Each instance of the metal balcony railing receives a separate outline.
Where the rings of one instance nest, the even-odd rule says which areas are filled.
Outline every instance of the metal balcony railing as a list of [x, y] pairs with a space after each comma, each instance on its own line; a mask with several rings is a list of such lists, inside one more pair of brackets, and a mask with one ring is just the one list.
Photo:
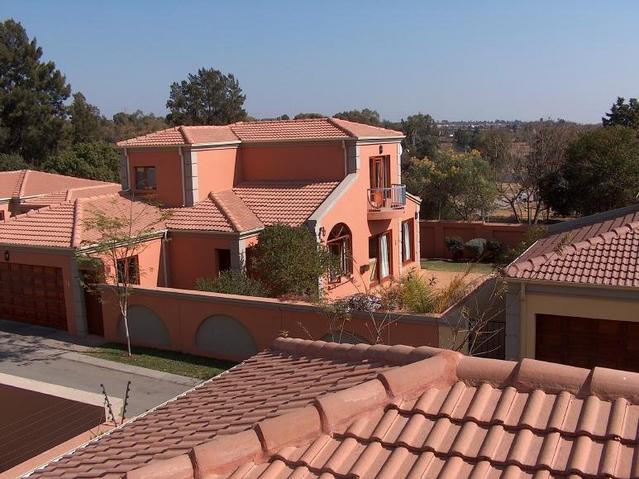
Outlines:
[[377, 188], [372, 188], [368, 189], [368, 196], [369, 208], [374, 210], [391, 209], [401, 209], [405, 207], [406, 203], [406, 186], [399, 184], [392, 184], [391, 187]]

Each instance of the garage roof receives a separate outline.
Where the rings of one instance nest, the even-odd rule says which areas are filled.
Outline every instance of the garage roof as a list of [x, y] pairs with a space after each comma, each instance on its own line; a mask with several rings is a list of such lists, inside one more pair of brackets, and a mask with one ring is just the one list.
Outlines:
[[590, 370], [526, 359], [518, 363], [462, 356], [458, 353], [426, 347], [349, 345], [281, 338], [266, 351], [160, 407], [35, 472], [33, 477], [222, 478], [301, 478], [386, 477], [390, 478], [457, 477], [489, 478], [494, 477], [637, 477], [639, 470], [639, 374], [601, 368]]
[[17, 198], [27, 198], [37, 196], [56, 194], [58, 198], [65, 199], [68, 190], [75, 189], [97, 188], [97, 192], [92, 194], [100, 194], [105, 192], [98, 189], [102, 188], [110, 188], [110, 192], [118, 191], [121, 188], [119, 184], [87, 179], [31, 170], [18, 170], [14, 171], [0, 172], [0, 199]]
[[[145, 231], [148, 225], [154, 223], [156, 218], [161, 216], [158, 208], [138, 201], [132, 201], [121, 194], [109, 194], [85, 198], [78, 198], [72, 201], [67, 201], [38, 209], [10, 218], [0, 224], [0, 243], [5, 244], [65, 248], [77, 248], [99, 240], [97, 232], [88, 227], [85, 223], [97, 212], [116, 218], [128, 218], [130, 211], [137, 218], [139, 231]], [[157, 225], [159, 230], [164, 228], [163, 223]]]
[[610, 286], [639, 287], [639, 204], [626, 207], [556, 225], [550, 227], [547, 235], [539, 240], [509, 266], [505, 272], [507, 277], [584, 284], [592, 284]]

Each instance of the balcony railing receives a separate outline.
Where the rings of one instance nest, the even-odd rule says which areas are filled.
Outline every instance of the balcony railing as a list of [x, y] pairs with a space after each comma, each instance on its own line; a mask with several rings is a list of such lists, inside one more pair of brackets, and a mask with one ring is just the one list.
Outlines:
[[373, 210], [394, 209], [403, 209], [406, 204], [406, 185], [394, 184], [390, 187], [380, 188], [374, 188], [368, 189], [368, 195], [369, 209]]

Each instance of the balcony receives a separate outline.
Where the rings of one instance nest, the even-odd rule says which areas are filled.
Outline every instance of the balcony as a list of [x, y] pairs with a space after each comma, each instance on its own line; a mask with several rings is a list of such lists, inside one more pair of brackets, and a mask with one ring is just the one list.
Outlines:
[[406, 203], [406, 185], [394, 184], [389, 187], [377, 188], [368, 189], [367, 195], [368, 197], [368, 220], [387, 220], [403, 216]]

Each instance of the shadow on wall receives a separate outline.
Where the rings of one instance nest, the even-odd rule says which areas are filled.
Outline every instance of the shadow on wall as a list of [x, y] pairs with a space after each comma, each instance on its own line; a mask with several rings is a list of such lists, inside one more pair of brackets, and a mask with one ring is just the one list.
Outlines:
[[201, 351], [222, 357], [241, 356], [250, 357], [258, 352], [257, 346], [252, 336], [248, 330], [243, 324], [229, 316], [221, 315], [214, 315], [205, 319], [199, 327], [196, 334], [196, 347]]
[[[171, 347], [171, 342], [169, 332], [161, 318], [153, 311], [146, 307], [138, 305], [129, 306], [128, 320], [130, 337], [133, 344], [154, 346]], [[120, 319], [118, 325], [118, 333], [121, 340], [125, 342], [125, 331], [123, 319]]]

